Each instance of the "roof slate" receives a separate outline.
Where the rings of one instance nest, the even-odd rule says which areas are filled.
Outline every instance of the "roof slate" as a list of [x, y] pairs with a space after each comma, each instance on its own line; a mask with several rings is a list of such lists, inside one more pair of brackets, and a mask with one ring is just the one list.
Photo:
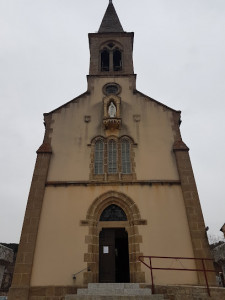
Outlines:
[[109, 2], [109, 4], [107, 8], [104, 16], [102, 21], [98, 32], [100, 33], [113, 32], [124, 32], [124, 31], [121, 24], [115, 9], [113, 4], [111, 3], [113, 2]]

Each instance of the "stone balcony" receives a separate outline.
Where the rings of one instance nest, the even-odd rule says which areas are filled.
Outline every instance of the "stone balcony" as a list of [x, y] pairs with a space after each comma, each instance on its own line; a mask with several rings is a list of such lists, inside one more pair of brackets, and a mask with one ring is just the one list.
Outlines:
[[103, 121], [104, 129], [113, 129], [111, 130], [116, 129], [120, 129], [121, 127], [121, 118], [104, 118]]

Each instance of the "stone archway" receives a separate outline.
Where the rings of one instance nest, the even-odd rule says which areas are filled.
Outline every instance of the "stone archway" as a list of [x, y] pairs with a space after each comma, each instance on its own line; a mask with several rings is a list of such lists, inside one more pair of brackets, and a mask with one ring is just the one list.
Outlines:
[[[109, 191], [96, 198], [87, 211], [86, 220], [82, 221], [82, 224], [89, 226], [89, 231], [87, 236], [85, 236], [85, 241], [88, 245], [88, 252], [84, 254], [84, 260], [87, 264], [87, 268], [91, 271], [84, 273], [84, 283], [94, 282], [98, 282], [99, 272], [99, 240], [100, 224], [99, 220], [102, 213], [104, 209], [110, 205], [115, 204], [123, 209], [127, 217], [127, 221], [123, 223], [128, 235], [129, 256], [130, 268], [130, 282], [145, 282], [145, 276], [144, 272], [141, 272], [141, 264], [138, 260], [139, 256], [143, 255], [140, 251], [140, 243], [142, 243], [142, 237], [138, 231], [138, 225], [146, 225], [147, 221], [142, 219], [138, 208], [134, 201], [123, 193], [113, 191]], [[119, 225], [119, 222], [115, 221], [115, 225]]]

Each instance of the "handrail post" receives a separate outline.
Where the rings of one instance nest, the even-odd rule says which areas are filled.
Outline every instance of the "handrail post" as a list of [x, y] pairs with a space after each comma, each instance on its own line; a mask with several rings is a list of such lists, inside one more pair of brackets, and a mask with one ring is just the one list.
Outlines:
[[207, 289], [208, 294], [211, 298], [209, 286], [208, 282], [207, 275], [205, 268], [204, 259], [202, 259], [203, 270], [205, 278]]
[[156, 293], [155, 292], [154, 285], [153, 273], [152, 269], [152, 265], [151, 256], [149, 257], [150, 263], [150, 270], [151, 274], [152, 288], [152, 294]]

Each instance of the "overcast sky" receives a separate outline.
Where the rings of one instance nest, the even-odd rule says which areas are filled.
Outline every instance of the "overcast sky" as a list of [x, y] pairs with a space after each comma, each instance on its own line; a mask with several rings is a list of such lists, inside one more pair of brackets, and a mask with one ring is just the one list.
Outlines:
[[[0, 242], [19, 242], [21, 229], [36, 156], [35, 152], [41, 144], [44, 132], [43, 113], [48, 112], [86, 91], [87, 85], [86, 80], [89, 64], [88, 32], [97, 32], [108, 4], [108, 0], [0, 0], [0, 96], [1, 104], [0, 117], [1, 121], [0, 132], [1, 140], [0, 163], [0, 183], [1, 187], [0, 210]], [[225, 116], [225, 0], [114, 0], [113, 2], [125, 31], [134, 31], [134, 64], [137, 77], [137, 89], [157, 100], [177, 110], [182, 110], [182, 121], [181, 129], [183, 140], [190, 148], [190, 154], [206, 225], [210, 228], [210, 233], [221, 237], [220, 229], [225, 221]]]

